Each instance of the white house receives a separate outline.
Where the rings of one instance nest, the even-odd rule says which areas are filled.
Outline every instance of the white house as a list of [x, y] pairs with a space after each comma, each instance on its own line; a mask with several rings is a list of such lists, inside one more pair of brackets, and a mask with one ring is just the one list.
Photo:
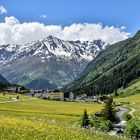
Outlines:
[[96, 96], [93, 96], [93, 102], [98, 102], [98, 100]]
[[70, 92], [69, 95], [69, 99], [70, 101], [74, 101], [74, 96], [73, 92]]

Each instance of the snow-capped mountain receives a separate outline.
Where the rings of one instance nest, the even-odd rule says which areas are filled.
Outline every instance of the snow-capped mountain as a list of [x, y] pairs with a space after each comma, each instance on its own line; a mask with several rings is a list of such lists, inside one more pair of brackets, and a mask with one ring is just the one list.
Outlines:
[[92, 42], [87, 41], [83, 42], [77, 41], [64, 41], [52, 36], [50, 36], [45, 39], [34, 42], [31, 42], [27, 44], [23, 45], [4, 45], [0, 46], [0, 65], [4, 64], [9, 61], [10, 61], [24, 57], [35, 56], [39, 57], [40, 60], [41, 58], [43, 62], [45, 58], [46, 59], [52, 58], [49, 56], [52, 55], [53, 55], [60, 58], [60, 57], [64, 59], [77, 59], [77, 61], [89, 61], [93, 60], [94, 56], [95, 58], [99, 52], [104, 48], [105, 44], [105, 43], [100, 40], [96, 40]]
[[89, 62], [95, 58], [98, 54], [98, 53], [104, 49], [106, 44], [100, 40], [95, 40], [90, 42], [88, 41], [83, 42], [77, 41], [64, 41], [52, 36], [50, 36], [42, 40], [40, 40], [23, 45], [1, 45], [0, 48], [0, 73], [2, 73], [10, 82], [15, 83], [22, 84], [29, 87], [44, 88], [48, 88], [48, 89], [52, 88], [61, 87], [66, 84], [67, 84], [77, 77], [82, 71]]

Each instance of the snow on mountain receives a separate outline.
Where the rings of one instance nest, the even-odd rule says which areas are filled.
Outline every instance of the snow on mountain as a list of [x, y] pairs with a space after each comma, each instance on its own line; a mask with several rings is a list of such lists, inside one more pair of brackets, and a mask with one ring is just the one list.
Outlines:
[[84, 41], [86, 42], [74, 41], [64, 41], [52, 36], [50, 36], [45, 39], [33, 42], [23, 45], [1, 45], [0, 48], [0, 65], [4, 64], [9, 61], [23, 57], [36, 56], [38, 56], [40, 59], [45, 58], [49, 58], [50, 55], [53, 55], [60, 58], [67, 59], [77, 59], [77, 61], [82, 61], [82, 60], [86, 61], [90, 61], [94, 59], [100, 51], [102, 51], [104, 47], [106, 44], [100, 40], [96, 40], [92, 42]]
[[90, 42], [88, 41], [80, 42], [82, 41], [64, 41], [52, 36], [48, 36], [47, 38], [40, 40], [28, 43], [24, 45], [1, 45], [0, 48], [0, 73], [4, 75], [6, 79], [12, 83], [20, 84], [26, 86], [30, 88], [41, 88], [52, 89], [57, 87], [61, 87], [69, 83], [73, 80], [79, 76], [79, 75], [90, 61], [92, 60], [105, 48], [106, 44], [100, 40], [94, 40]]

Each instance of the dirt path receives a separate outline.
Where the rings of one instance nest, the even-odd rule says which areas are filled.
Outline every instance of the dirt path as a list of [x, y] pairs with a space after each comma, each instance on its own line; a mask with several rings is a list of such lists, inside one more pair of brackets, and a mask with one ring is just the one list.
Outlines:
[[4, 101], [0, 102], [0, 104], [9, 103], [15, 102], [22, 101], [34, 100], [36, 98], [23, 99], [10, 98], [12, 99], [8, 101]]
[[135, 111], [135, 109], [133, 108], [130, 109], [132, 110], [128, 113], [132, 116], [133, 116], [133, 114]]
[[[133, 116], [133, 114], [136, 110], [136, 109], [132, 107], [130, 109], [132, 110], [128, 113], [132, 116]], [[132, 105], [135, 105], [137, 103], [133, 102]]]
[[0, 104], [7, 103], [15, 102], [20, 101], [14, 98], [11, 98], [11, 100], [5, 101], [1, 101]]

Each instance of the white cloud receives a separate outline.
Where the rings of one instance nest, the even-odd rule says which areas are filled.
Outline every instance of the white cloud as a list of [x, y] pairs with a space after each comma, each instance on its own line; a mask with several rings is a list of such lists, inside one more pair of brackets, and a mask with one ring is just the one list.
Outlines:
[[56, 36], [57, 37], [61, 39], [68, 40], [82, 40], [80, 41], [89, 40], [100, 39], [106, 42], [111, 44], [116, 42], [119, 41], [126, 39], [130, 34], [124, 31], [124, 26], [120, 27], [108, 26], [104, 26], [101, 24], [90, 23], [80, 24], [71, 24], [73, 25], [63, 27], [58, 25], [45, 25], [41, 23], [37, 22], [32, 22], [26, 23], [28, 22], [20, 23], [19, 20], [14, 17], [6, 17], [4, 22], [1, 22], [0, 25], [0, 44], [24, 44], [28, 42], [38, 40], [38, 39], [42, 39], [50, 35]]
[[8, 13], [7, 12], [7, 10], [2, 6], [0, 6], [0, 14]]
[[44, 14], [40, 16], [42, 17], [40, 18], [46, 19], [48, 16], [46, 14]]
[[63, 31], [62, 32], [63, 39], [67, 40], [71, 39], [72, 40], [86, 40], [101, 39], [101, 40], [111, 44], [125, 39], [128, 38], [129, 34], [130, 33], [128, 33], [124, 31], [123, 32], [124, 27], [117, 28], [113, 26], [103, 26], [102, 24], [98, 23], [99, 24], [91, 23], [93, 24], [86, 23], [84, 24], [73, 24], [70, 26], [64, 27]]
[[12, 16], [10, 17], [5, 17], [5, 23], [10, 26], [13, 26], [19, 24], [18, 18], [17, 20], [16, 18]]

